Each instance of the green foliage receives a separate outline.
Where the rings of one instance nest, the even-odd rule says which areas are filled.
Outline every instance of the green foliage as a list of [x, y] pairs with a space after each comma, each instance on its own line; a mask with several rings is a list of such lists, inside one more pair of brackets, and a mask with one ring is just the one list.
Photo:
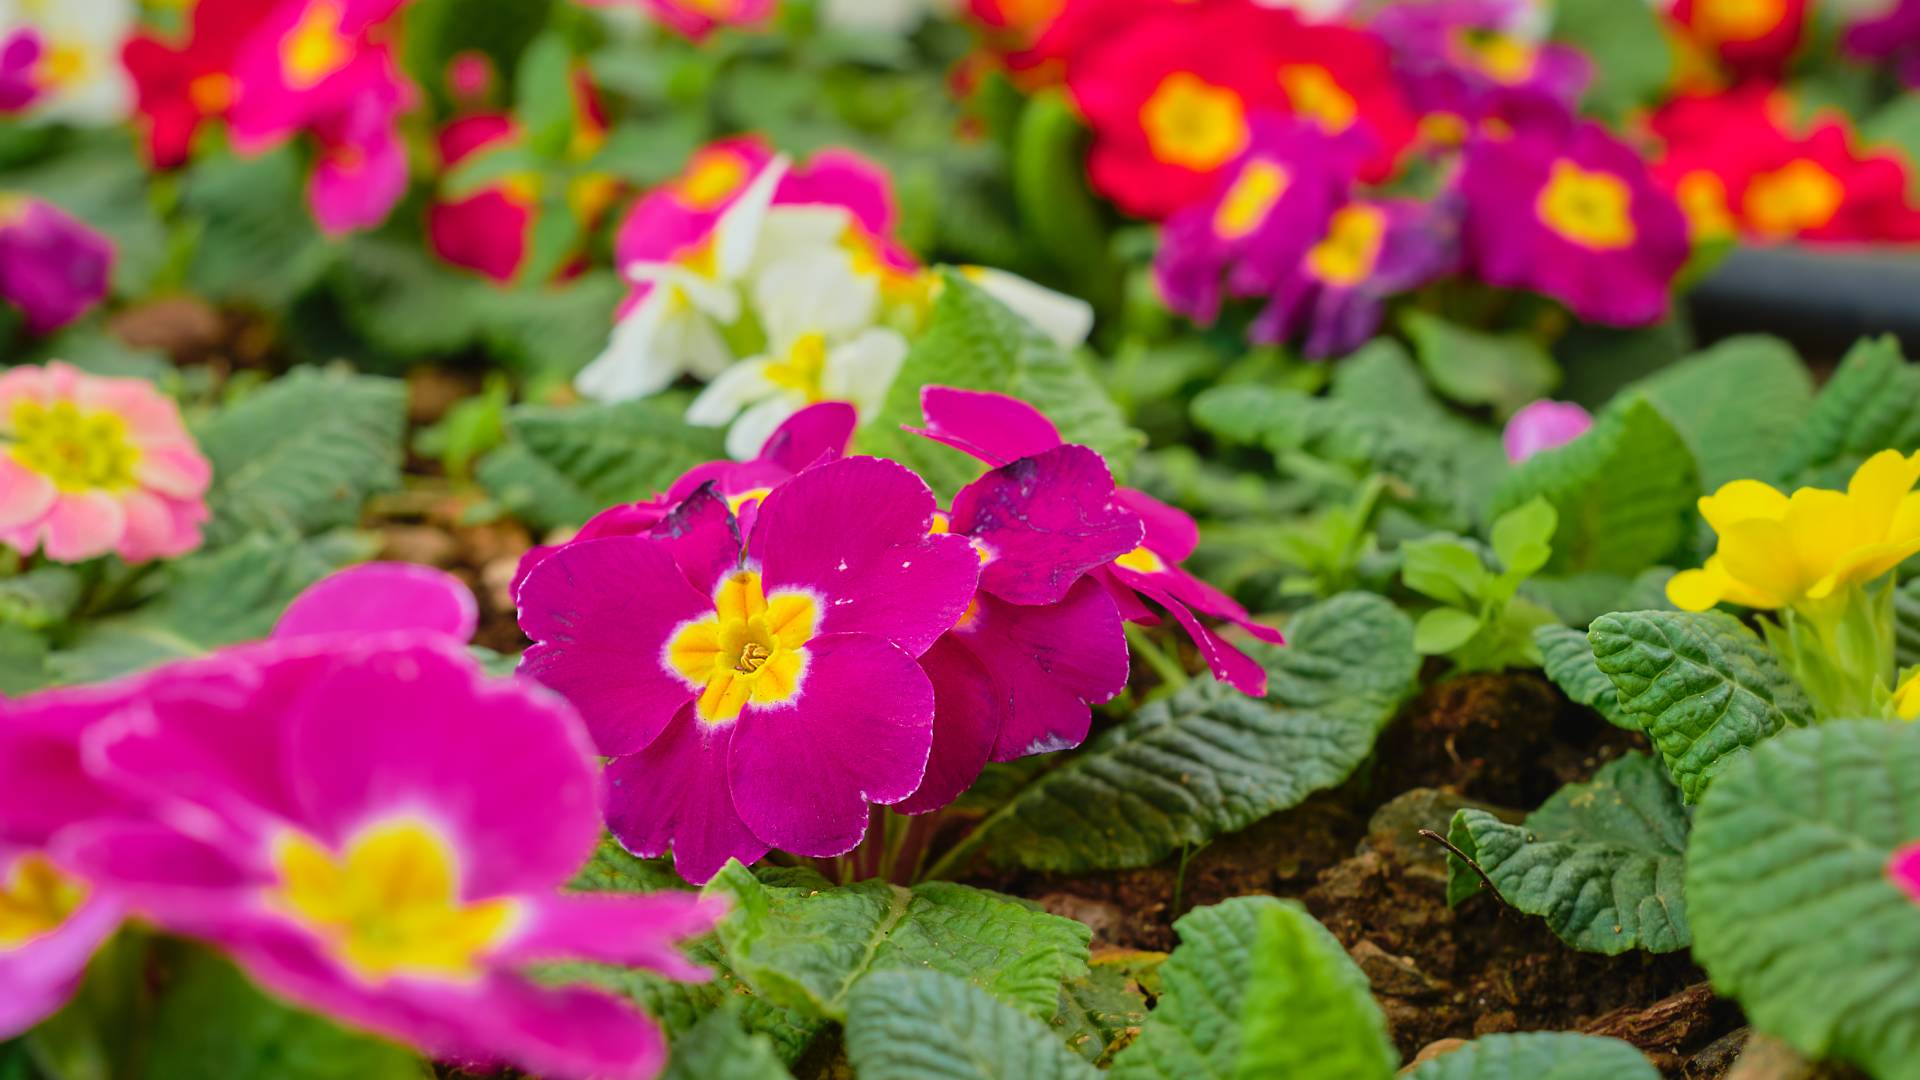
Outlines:
[[1525, 1032], [1485, 1036], [1420, 1065], [1408, 1075], [1408, 1080], [1656, 1080], [1662, 1074], [1632, 1045], [1612, 1038], [1559, 1032]]
[[1686, 888], [1695, 927], [1694, 956], [1706, 967], [1718, 992], [1738, 999], [1755, 1029], [1781, 1037], [1811, 1057], [1850, 1061], [1882, 1080], [1914, 1080], [1920, 1072], [1920, 913], [1886, 873], [1893, 852], [1920, 837], [1920, 801], [1913, 797], [1913, 779], [1920, 774], [1920, 726], [1872, 721], [1841, 721], [1781, 736], [1727, 769], [1700, 806], [1688, 852]]
[[1643, 395], [1663, 413], [1685, 440], [1698, 462], [1703, 486], [1708, 491], [1735, 479], [1769, 477], [1813, 409], [1813, 381], [1792, 347], [1775, 338], [1757, 335], [1730, 338], [1633, 385], [1631, 392]]
[[1556, 575], [1598, 571], [1631, 576], [1675, 551], [1689, 537], [1700, 490], [1694, 456], [1675, 429], [1648, 400], [1632, 397], [1602, 413], [1588, 432], [1564, 446], [1534, 455], [1515, 467], [1498, 487], [1491, 511], [1498, 514], [1538, 497], [1552, 503], [1559, 516], [1553, 555], [1544, 570]]
[[0, 695], [17, 696], [44, 688], [52, 679], [47, 663], [50, 646], [46, 639], [34, 632], [19, 626], [0, 623]]
[[996, 810], [964, 842], [967, 853], [983, 845], [994, 863], [1063, 872], [1148, 865], [1179, 849], [1243, 827], [1345, 780], [1371, 751], [1374, 740], [1412, 690], [1418, 665], [1410, 620], [1381, 597], [1351, 592], [1318, 604], [1293, 619], [1287, 647], [1248, 646], [1269, 670], [1269, 696], [1257, 701], [1213, 680], [1198, 681], [1169, 698], [1147, 706]]
[[1649, 6], [1618, 3], [1614, 0], [1563, 0], [1555, 4], [1551, 38], [1574, 46], [1593, 60], [1594, 77], [1582, 103], [1583, 108], [1616, 119], [1637, 108], [1653, 103], [1669, 85], [1677, 61], [1656, 14]]
[[1012, 1008], [972, 984], [939, 971], [899, 970], [879, 973], [861, 981], [849, 998], [845, 1036], [848, 1058], [860, 1080], [1093, 1080], [1102, 1075], [1052, 1036], [1043, 1023]]
[[83, 578], [75, 569], [57, 565], [43, 565], [11, 577], [0, 577], [0, 625], [9, 625], [30, 630], [43, 630], [64, 620], [72, 613], [81, 596]]
[[[1448, 838], [1484, 872], [1505, 902], [1519, 911], [1543, 917], [1556, 934], [1576, 949], [1613, 955], [1637, 948], [1660, 954], [1686, 948], [1690, 940], [1682, 877], [1689, 818], [1677, 792], [1656, 759], [1635, 753], [1606, 764], [1590, 781], [1565, 786], [1519, 825], [1511, 825], [1484, 811], [1464, 808], [1455, 814]], [[1455, 904], [1481, 890], [1482, 878], [1456, 856], [1449, 855], [1449, 902]]]
[[1161, 969], [1163, 993], [1135, 1042], [1116, 1056], [1111, 1073], [1117, 1080], [1252, 1080], [1259, 1077], [1287, 1077], [1301, 1080], [1390, 1080], [1399, 1061], [1365, 978], [1336, 939], [1296, 903], [1267, 897], [1242, 897], [1190, 912], [1174, 923], [1182, 941]]
[[1561, 373], [1552, 358], [1533, 336], [1522, 334], [1494, 334], [1463, 327], [1419, 309], [1409, 308], [1402, 315], [1399, 323], [1412, 343], [1421, 367], [1437, 389], [1452, 400], [1467, 405], [1491, 405], [1499, 415], [1509, 415], [1531, 401], [1547, 396], [1560, 383]]
[[306, 208], [305, 170], [293, 146], [284, 146], [252, 158], [223, 153], [202, 158], [187, 172], [180, 194], [183, 207], [201, 227], [187, 272], [195, 291], [215, 300], [239, 301], [270, 309], [283, 308], [325, 273], [336, 256], [336, 249], [326, 242]]
[[1814, 717], [1810, 701], [1756, 634], [1727, 613], [1624, 612], [1597, 619], [1588, 631], [1596, 666], [1614, 682], [1620, 707], [1637, 720], [1660, 754], [1688, 802], [1697, 802], [1713, 778], [1735, 758], [1787, 726], [1809, 724]]
[[[30, 194], [51, 202], [89, 227], [104, 234], [113, 244], [112, 286], [117, 295], [139, 296], [151, 287], [168, 257], [166, 229], [155, 210], [148, 175], [134, 132], [123, 126], [102, 126], [78, 130], [70, 128], [47, 135], [52, 152], [0, 173], [0, 190]], [[12, 121], [7, 127], [24, 126]]]
[[1007, 393], [1039, 409], [1053, 421], [1066, 441], [1086, 445], [1104, 454], [1118, 470], [1141, 441], [1082, 362], [958, 273], [947, 272], [925, 329], [915, 340], [881, 411], [865, 423], [855, 440], [857, 451], [890, 457], [918, 470], [937, 491], [953, 491], [978, 474], [980, 466], [964, 456], [900, 429], [901, 425], [920, 426], [919, 396], [922, 386], [935, 385]]
[[1818, 395], [1813, 408], [1780, 459], [1775, 472], [1791, 487], [1809, 485], [1842, 488], [1854, 469], [1870, 455], [1888, 447], [1909, 453], [1920, 449], [1920, 368], [1906, 363], [1894, 338], [1860, 340], [1849, 352]]
[[1534, 642], [1542, 657], [1543, 671], [1571, 700], [1594, 709], [1613, 725], [1629, 731], [1641, 731], [1640, 722], [1621, 707], [1613, 681], [1597, 666], [1587, 632], [1563, 626], [1551, 625], [1535, 629]]
[[1058, 1037], [1083, 1058], [1101, 1066], [1108, 1065], [1114, 1052], [1128, 1043], [1144, 1022], [1148, 1011], [1145, 997], [1135, 984], [1132, 973], [1120, 964], [1094, 962], [1087, 976], [1069, 981], [1063, 986], [1059, 1006], [1051, 1023]]
[[1534, 630], [1553, 621], [1552, 613], [1516, 595], [1522, 583], [1549, 561], [1558, 516], [1551, 504], [1538, 497], [1499, 516], [1490, 529], [1493, 554], [1502, 567], [1498, 574], [1487, 568], [1477, 545], [1455, 536], [1436, 534], [1402, 544], [1402, 578], [1409, 588], [1441, 604], [1422, 615], [1415, 627], [1414, 645], [1422, 655], [1447, 655], [1461, 671], [1503, 670], [1513, 666], [1539, 666], [1542, 658], [1534, 642]]
[[1084, 175], [1086, 128], [1064, 92], [1051, 89], [1032, 96], [1021, 111], [1010, 166], [1021, 223], [1048, 258], [1072, 277], [1076, 293], [1097, 304], [1112, 301], [1117, 272], [1111, 261], [1102, 211], [1089, 190]]
[[1893, 593], [1892, 602], [1895, 624], [1895, 643], [1897, 668], [1901, 670], [1920, 663], [1920, 577], [1903, 582]]
[[506, 443], [479, 462], [477, 478], [502, 505], [533, 526], [544, 528], [579, 523], [609, 505], [652, 497], [692, 466], [723, 455], [721, 430], [688, 426], [668, 402], [653, 400], [606, 405], [587, 405], [564, 408], [522, 405], [506, 412]]
[[792, 885], [768, 884], [734, 861], [708, 884], [706, 892], [730, 898], [734, 907], [716, 928], [731, 967], [771, 1001], [836, 1019], [845, 1018], [847, 994], [869, 974], [895, 970], [938, 970], [967, 980], [1032, 1016], [1046, 1018], [1056, 1011], [1062, 981], [1086, 974], [1089, 931], [1082, 923], [1054, 916], [986, 891], [946, 882], [929, 882], [907, 889], [876, 880], [828, 889], [816, 881]]
[[735, 1009], [723, 1008], [708, 1013], [672, 1044], [670, 1060], [659, 1080], [789, 1080], [791, 1075], [778, 1056], [770, 1039], [764, 1035], [745, 1031]]
[[398, 486], [406, 411], [405, 386], [394, 380], [330, 370], [299, 369], [262, 387], [199, 424], [195, 433], [215, 472], [207, 500], [214, 516], [206, 531], [210, 546], [230, 543], [252, 531], [292, 539], [356, 523], [368, 495]]

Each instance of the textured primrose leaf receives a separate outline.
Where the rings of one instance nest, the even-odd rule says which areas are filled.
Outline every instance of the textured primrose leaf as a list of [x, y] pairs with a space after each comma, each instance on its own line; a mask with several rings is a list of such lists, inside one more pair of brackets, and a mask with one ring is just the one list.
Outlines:
[[1249, 895], [1190, 912], [1174, 923], [1182, 941], [1160, 970], [1163, 992], [1136, 1041], [1116, 1056], [1110, 1074], [1118, 1080], [1251, 1080], [1261, 1077], [1286, 1077], [1292, 1080], [1389, 1080], [1399, 1060], [1367, 981], [1336, 939], [1297, 903]]
[[245, 301], [267, 309], [283, 309], [324, 274], [336, 258], [337, 249], [322, 236], [306, 206], [305, 171], [296, 149], [288, 145], [257, 156], [221, 154], [203, 156], [185, 173], [179, 194], [184, 208], [200, 228], [187, 274], [195, 292], [212, 299]]
[[1066, 441], [1086, 445], [1105, 455], [1118, 472], [1142, 441], [1083, 362], [958, 273], [948, 271], [925, 328], [915, 339], [882, 409], [862, 426], [855, 443], [857, 451], [889, 457], [917, 469], [937, 491], [951, 492], [977, 476], [981, 467], [971, 459], [900, 429], [902, 425], [919, 426], [923, 419], [919, 404], [921, 387], [931, 385], [1000, 392], [1021, 399], [1050, 417]]
[[197, 439], [215, 469], [207, 501], [214, 517], [207, 529], [209, 547], [229, 543], [251, 531], [299, 536], [356, 523], [368, 495], [398, 486], [406, 415], [406, 391], [400, 381], [336, 370], [297, 369], [215, 414], [197, 428]]
[[1728, 768], [1700, 807], [1689, 847], [1686, 886], [1695, 922], [1694, 956], [1708, 971], [1718, 992], [1738, 999], [1756, 1029], [1782, 1038], [1810, 1057], [1848, 1060], [1881, 1080], [1920, 1079], [1920, 908], [1887, 878], [1892, 852], [1920, 838], [1920, 725], [1848, 720], [1783, 735]]
[[722, 1008], [710, 1012], [672, 1043], [670, 1061], [658, 1080], [790, 1080], [791, 1075], [767, 1037], [744, 1029], [734, 1009]]
[[733, 861], [710, 882], [706, 891], [731, 898], [734, 908], [716, 929], [731, 966], [772, 1002], [836, 1019], [846, 1016], [846, 996], [859, 981], [876, 972], [905, 969], [942, 971], [970, 981], [1026, 1013], [1045, 1018], [1056, 1012], [1062, 982], [1086, 974], [1090, 931], [1083, 923], [1055, 916], [991, 892], [946, 882], [929, 882], [907, 889], [876, 880], [837, 887], [770, 884]]
[[879, 972], [859, 982], [848, 999], [845, 1041], [848, 1058], [860, 1080], [1094, 1080], [1103, 1074], [1076, 1055], [1041, 1022], [966, 981], [936, 970]]
[[44, 688], [52, 681], [52, 673], [48, 670], [47, 661], [50, 647], [46, 639], [35, 633], [15, 625], [0, 624], [0, 695], [17, 696]]
[[1661, 755], [1688, 803], [1698, 801], [1715, 775], [1735, 757], [1789, 725], [1802, 726], [1813, 721], [1813, 710], [1804, 692], [1755, 633], [1726, 612], [1645, 612], [1615, 613], [1594, 621], [1588, 632], [1596, 666], [1614, 682], [1620, 707], [1638, 721]]
[[145, 1074], [154, 1077], [273, 1077], [277, 1080], [420, 1080], [432, 1072], [413, 1052], [383, 1040], [347, 1030], [322, 1017], [290, 1007], [256, 989], [234, 965], [213, 953], [195, 949], [183, 952], [169, 968], [170, 979], [152, 1018]]
[[1081, 1057], [1098, 1065], [1108, 1064], [1114, 1050], [1129, 1041], [1138, 1031], [1149, 1013], [1145, 996], [1135, 984], [1133, 974], [1120, 965], [1093, 963], [1087, 976], [1071, 980], [1062, 987], [1059, 1006], [1051, 1022], [1058, 1036]]
[[1658, 1080], [1661, 1074], [1641, 1052], [1628, 1043], [1612, 1038], [1563, 1032], [1530, 1032], [1487, 1035], [1420, 1065], [1410, 1073], [1407, 1080]]
[[675, 408], [657, 401], [640, 401], [615, 404], [566, 407], [520, 406], [507, 411], [507, 443], [479, 462], [475, 475], [496, 499], [526, 522], [542, 528], [578, 523], [612, 504], [647, 498], [662, 490], [688, 468], [723, 455], [723, 429], [686, 425]]
[[1699, 487], [1697, 466], [1686, 442], [1653, 404], [1637, 396], [1600, 414], [1591, 430], [1564, 446], [1534, 455], [1516, 466], [1499, 485], [1488, 513], [1495, 517], [1538, 496], [1551, 502], [1559, 516], [1553, 541], [1554, 552], [1545, 572], [1557, 575], [1599, 571], [1632, 576], [1679, 547], [1690, 534]]
[[1269, 696], [1255, 700], [1210, 679], [1201, 679], [1169, 698], [1149, 705], [995, 811], [966, 842], [985, 846], [994, 863], [1063, 872], [1148, 865], [1179, 849], [1246, 826], [1344, 781], [1371, 751], [1375, 738], [1411, 692], [1419, 663], [1409, 618], [1373, 594], [1349, 593], [1322, 602], [1294, 617], [1286, 647], [1247, 646], [1269, 671]]
[[1418, 360], [1435, 387], [1452, 400], [1468, 405], [1491, 405], [1503, 416], [1532, 401], [1546, 396], [1561, 382], [1561, 372], [1551, 357], [1534, 337], [1524, 334], [1496, 334], [1467, 328], [1414, 307], [1403, 312], [1399, 323], [1414, 346]]
[[67, 618], [71, 614], [81, 595], [82, 582], [79, 574], [71, 568], [44, 564], [12, 577], [0, 578], [0, 624], [35, 630], [44, 629]]
[[498, 304], [503, 291], [434, 257], [419, 231], [393, 226], [378, 232], [351, 236], [341, 246], [341, 269], [333, 288], [349, 321], [375, 345], [403, 359], [455, 353], [473, 343], [479, 333], [482, 314], [491, 305]]
[[1895, 647], [1897, 664], [1903, 669], [1909, 666], [1920, 664], [1920, 577], [1903, 582], [1896, 590], [1893, 599], [1896, 638]]
[[1895, 338], [1863, 339], [1849, 351], [1821, 391], [1811, 411], [1778, 462], [1775, 473], [1790, 486], [1813, 485], [1842, 488], [1853, 470], [1871, 454], [1890, 447], [1908, 454], [1920, 448], [1920, 367], [1906, 363]]
[[1814, 393], [1811, 377], [1791, 345], [1764, 334], [1732, 337], [1632, 385], [1631, 389], [1652, 401], [1687, 441], [1699, 463], [1702, 485], [1708, 491], [1737, 478], [1768, 477], [1801, 429], [1813, 407]]
[[606, 345], [617, 307], [628, 286], [611, 271], [591, 271], [559, 285], [525, 285], [483, 298], [481, 315], [486, 342], [494, 354], [524, 371], [546, 377], [570, 378], [592, 361]]
[[1535, 629], [1534, 640], [1542, 655], [1544, 673], [1575, 702], [1592, 708], [1617, 727], [1636, 732], [1642, 730], [1639, 721], [1620, 706], [1613, 682], [1595, 663], [1593, 649], [1586, 632], [1565, 626], [1549, 625]]
[[[1517, 827], [1479, 809], [1458, 810], [1450, 827], [1450, 840], [1481, 867], [1506, 903], [1523, 912], [1543, 917], [1553, 931], [1575, 949], [1614, 955], [1637, 948], [1660, 954], [1686, 948], [1690, 937], [1682, 879], [1689, 819], [1678, 793], [1656, 759], [1635, 753], [1606, 764], [1589, 782], [1566, 785]], [[1483, 888], [1478, 875], [1454, 856], [1449, 855], [1449, 901], [1454, 904]]]

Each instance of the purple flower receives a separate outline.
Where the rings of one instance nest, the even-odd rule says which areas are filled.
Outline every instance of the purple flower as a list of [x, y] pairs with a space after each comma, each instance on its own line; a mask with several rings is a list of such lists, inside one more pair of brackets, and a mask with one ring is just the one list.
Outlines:
[[1844, 48], [1853, 55], [1870, 59], [1893, 62], [1902, 81], [1910, 87], [1920, 87], [1920, 0], [1895, 0], [1880, 15], [1860, 19], [1847, 27], [1843, 40]]
[[751, 862], [773, 847], [812, 857], [844, 854], [863, 839], [871, 805], [899, 804], [922, 785], [932, 740], [934, 690], [916, 661], [963, 616], [977, 588], [981, 563], [966, 538], [931, 534], [937, 504], [924, 482], [900, 464], [873, 458], [844, 458], [805, 469], [762, 498], [743, 545], [739, 521], [709, 484], [679, 505], [644, 536], [611, 536], [566, 545], [535, 567], [519, 590], [521, 626], [535, 643], [522, 658], [521, 672], [559, 691], [581, 709], [601, 753], [615, 758], [606, 773], [605, 810], [610, 828], [628, 849], [649, 857], [671, 850], [682, 876], [704, 882], [731, 857]]
[[1530, 403], [1519, 410], [1511, 417], [1503, 433], [1503, 443], [1509, 461], [1518, 463], [1540, 452], [1563, 445], [1582, 435], [1592, 426], [1593, 418], [1585, 408], [1575, 403], [1541, 399]]
[[1483, 133], [1469, 140], [1459, 188], [1467, 203], [1464, 237], [1467, 261], [1482, 279], [1497, 286], [1534, 290], [1558, 298], [1583, 320], [1614, 326], [1637, 326], [1657, 321], [1668, 312], [1671, 284], [1690, 252], [1686, 222], [1673, 198], [1656, 185], [1638, 153], [1593, 122], [1580, 122], [1561, 131], [1545, 124], [1499, 136]]
[[951, 514], [936, 518], [936, 529], [968, 538], [983, 564], [978, 592], [956, 625], [920, 659], [936, 694], [933, 746], [924, 784], [898, 809], [909, 814], [939, 809], [967, 789], [989, 759], [1003, 761], [1078, 745], [1090, 730], [1090, 705], [1108, 700], [1126, 686], [1129, 656], [1118, 608], [1100, 582], [1085, 576], [1139, 545], [1144, 529], [1138, 517], [1120, 504], [1110, 472], [1098, 454], [1080, 445], [1059, 445], [992, 470], [957, 493]]
[[1312, 359], [1347, 354], [1367, 341], [1379, 329], [1385, 300], [1450, 272], [1457, 260], [1453, 216], [1439, 207], [1410, 200], [1356, 200], [1332, 212], [1323, 235], [1274, 286], [1271, 300], [1249, 329], [1249, 339], [1256, 343], [1277, 343], [1304, 336], [1303, 353]]
[[16, 113], [27, 109], [42, 97], [43, 87], [36, 73], [46, 46], [40, 31], [32, 26], [17, 27], [0, 39], [0, 113]]
[[23, 311], [28, 329], [39, 335], [68, 324], [106, 296], [113, 253], [110, 242], [53, 205], [29, 196], [0, 194], [0, 296]]
[[1576, 49], [1555, 43], [1536, 44], [1508, 31], [1525, 5], [1504, 0], [1434, 0], [1426, 3], [1391, 4], [1383, 8], [1369, 25], [1387, 42], [1395, 55], [1395, 67], [1411, 103], [1424, 115], [1439, 114], [1472, 124], [1490, 113], [1499, 92], [1518, 91], [1541, 95], [1567, 111], [1576, 106], [1592, 75], [1591, 63]]

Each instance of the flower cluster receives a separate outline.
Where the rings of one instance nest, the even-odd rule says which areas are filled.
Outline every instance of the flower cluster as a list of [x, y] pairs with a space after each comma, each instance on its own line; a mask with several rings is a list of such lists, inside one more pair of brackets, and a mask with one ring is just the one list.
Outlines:
[[[1564, 46], [1536, 44], [1525, 35], [1530, 6], [1501, 0], [1466, 0], [1386, 6], [1369, 22], [1308, 22], [1298, 13], [1242, 0], [1176, 3], [1171, 0], [1072, 0], [1013, 61], [1035, 78], [1057, 71], [1095, 133], [1087, 165], [1092, 183], [1130, 213], [1166, 221], [1154, 271], [1163, 296], [1174, 311], [1208, 324], [1228, 299], [1260, 301], [1248, 335], [1257, 343], [1297, 342], [1313, 358], [1348, 353], [1379, 330], [1386, 301], [1454, 273], [1553, 296], [1586, 320], [1638, 326], [1665, 316], [1672, 282], [1691, 251], [1683, 218], [1632, 147], [1572, 113], [1590, 74], [1586, 60]], [[1439, 179], [1422, 199], [1405, 195], [1413, 173]]]
[[462, 649], [476, 618], [473, 599], [453, 578], [417, 567], [376, 563], [329, 579], [295, 601], [270, 640], [103, 685], [42, 693], [0, 705], [0, 916], [0, 1039], [25, 1030], [70, 996], [90, 956], [126, 917], [215, 945], [270, 992], [442, 1057], [483, 1067], [504, 1063], [555, 1076], [652, 1077], [665, 1060], [664, 1038], [650, 1020], [600, 991], [540, 985], [521, 972], [532, 964], [573, 958], [646, 967], [679, 979], [705, 976], [675, 951], [676, 940], [708, 929], [716, 913], [690, 894], [573, 897], [559, 890], [591, 853], [599, 833], [592, 752], [578, 718], [561, 700], [534, 686], [486, 677]]
[[1249, 694], [1264, 693], [1265, 670], [1201, 622], [1195, 612], [1230, 619], [1266, 641], [1281, 640], [1232, 601], [1178, 568], [1197, 540], [1191, 518], [1115, 483], [1099, 454], [1064, 441], [1042, 414], [1000, 395], [927, 388], [925, 436], [970, 453], [990, 468], [943, 507], [918, 475], [891, 460], [844, 456], [855, 418], [845, 404], [817, 404], [787, 419], [753, 461], [706, 465], [682, 478], [660, 499], [605, 511], [569, 543], [528, 553], [515, 594], [523, 629], [534, 642], [520, 668], [574, 702], [606, 757], [605, 816], [616, 838], [639, 855], [673, 854], [680, 874], [704, 882], [730, 858], [752, 861], [774, 848], [806, 856], [841, 856], [862, 842], [873, 805], [920, 814], [946, 805], [972, 782], [986, 763], [1076, 746], [1089, 732], [1090, 706], [1117, 695], [1129, 676], [1122, 621], [1157, 622], [1156, 604], [1185, 627], [1215, 672]]
[[127, 74], [120, 65], [118, 51], [135, 22], [136, 5], [129, 0], [13, 0], [0, 6], [0, 113], [27, 113], [37, 120], [92, 125], [113, 123], [125, 116], [129, 94]]
[[183, 425], [177, 406], [142, 379], [93, 377], [58, 361], [45, 367], [21, 366], [0, 374], [0, 543], [27, 556], [39, 550], [55, 561], [74, 562], [114, 553], [130, 563], [181, 555], [198, 547], [208, 512], [204, 501], [212, 469]]
[[[711, 382], [687, 410], [691, 423], [730, 427], [726, 447], [735, 458], [750, 458], [781, 422], [806, 405], [824, 401], [850, 401], [865, 416], [878, 408], [907, 353], [906, 331], [918, 324], [936, 281], [893, 236], [895, 211], [886, 173], [850, 151], [826, 150], [796, 169], [757, 139], [736, 137], [703, 147], [677, 178], [641, 197], [620, 226], [615, 247], [617, 263], [635, 285], [606, 349], [577, 379], [580, 391], [599, 400], [624, 400], [656, 393], [685, 373]], [[1088, 305], [1001, 272], [975, 268], [973, 280], [1067, 344], [1083, 340], [1093, 321]]]

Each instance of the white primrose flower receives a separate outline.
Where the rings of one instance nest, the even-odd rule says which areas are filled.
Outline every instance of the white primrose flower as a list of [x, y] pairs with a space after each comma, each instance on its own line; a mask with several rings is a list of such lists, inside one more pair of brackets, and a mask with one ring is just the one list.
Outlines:
[[872, 276], [856, 274], [847, 255], [840, 251], [810, 251], [769, 266], [752, 284], [753, 303], [768, 342], [766, 353], [740, 362], [722, 373], [690, 404], [686, 417], [689, 423], [705, 426], [731, 425], [726, 438], [727, 453], [740, 460], [751, 459], [781, 422], [806, 405], [825, 400], [849, 401], [863, 417], [878, 411], [907, 354], [907, 342], [898, 332], [874, 324], [880, 313], [879, 284]]
[[1004, 270], [970, 265], [960, 267], [959, 271], [963, 277], [1028, 321], [1061, 347], [1071, 349], [1083, 344], [1091, 331], [1094, 319], [1094, 307], [1082, 299], [1050, 289]]
[[135, 4], [129, 0], [0, 0], [0, 41], [9, 41], [26, 32], [38, 38], [41, 52], [29, 76], [42, 94], [28, 109], [33, 120], [100, 126], [122, 121], [132, 112], [132, 86], [119, 57], [122, 44], [135, 27]]

